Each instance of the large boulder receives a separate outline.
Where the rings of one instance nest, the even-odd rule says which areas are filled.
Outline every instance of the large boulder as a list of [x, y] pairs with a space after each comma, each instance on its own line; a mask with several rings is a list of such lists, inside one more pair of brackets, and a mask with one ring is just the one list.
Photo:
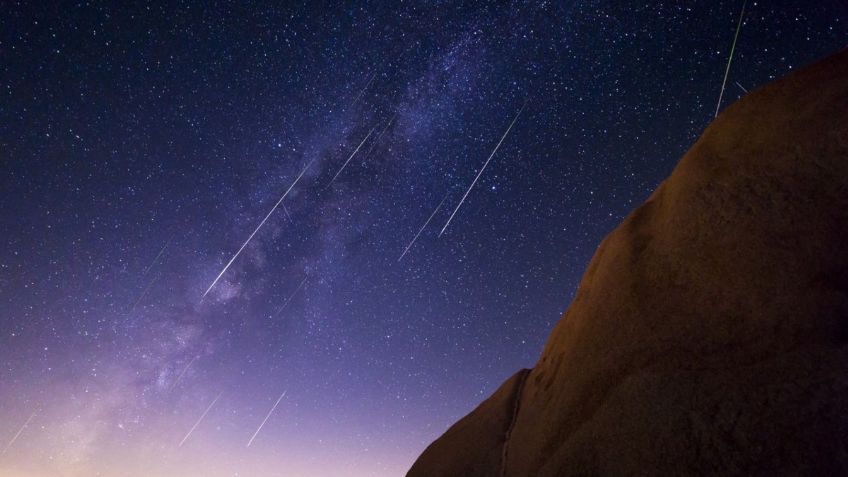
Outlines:
[[511, 378], [491, 397], [432, 444], [413, 465], [408, 477], [629, 475], [848, 475], [848, 142], [848, 51], [844, 51], [760, 89], [727, 108], [708, 128], [652, 196], [603, 241], [591, 261], [569, 309], [555, 327], [536, 366]]

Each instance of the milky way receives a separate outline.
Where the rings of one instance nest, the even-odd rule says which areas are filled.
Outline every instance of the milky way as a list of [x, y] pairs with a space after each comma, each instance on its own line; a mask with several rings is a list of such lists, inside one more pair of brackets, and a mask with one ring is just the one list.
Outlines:
[[[300, 4], [185, 2], [145, 5], [21, 2], [5, 5], [0, 21], [0, 147], [3, 173], [0, 189], [0, 398], [0, 474], [13, 477], [70, 476], [401, 476], [424, 447], [519, 368], [533, 365], [551, 328], [565, 310], [586, 264], [602, 237], [657, 186], [713, 116], [742, 2], [693, 2], [373, 2]], [[748, 2], [728, 80], [739, 87], [723, 90], [724, 108], [746, 92], [848, 44], [843, 3], [798, 1]], [[522, 112], [490, 163], [486, 161], [518, 111]], [[463, 199], [468, 194], [444, 236], [438, 232]]]

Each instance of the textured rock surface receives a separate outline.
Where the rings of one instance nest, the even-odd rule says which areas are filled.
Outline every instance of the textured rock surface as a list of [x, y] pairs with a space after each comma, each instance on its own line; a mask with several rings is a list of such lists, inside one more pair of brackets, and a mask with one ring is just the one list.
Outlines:
[[495, 394], [434, 442], [410, 469], [409, 476], [707, 475], [848, 475], [848, 113], [848, 52], [844, 51], [756, 91], [729, 107], [707, 130], [653, 195], [602, 242], [584, 275], [573, 303], [554, 329], [535, 368], [512, 377]]

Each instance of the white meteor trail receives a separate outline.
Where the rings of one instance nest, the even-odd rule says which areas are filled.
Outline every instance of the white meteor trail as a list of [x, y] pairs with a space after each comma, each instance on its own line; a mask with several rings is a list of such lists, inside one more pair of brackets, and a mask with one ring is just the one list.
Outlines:
[[734, 83], [747, 94], [748, 92], [749, 94], [749, 90], [747, 89], [743, 86], [737, 81]]
[[433, 218], [440, 209], [443, 204], [447, 198], [449, 194], [446, 194], [445, 196], [422, 226], [421, 227], [411, 241], [407, 246], [399, 257], [398, 261], [399, 263], [409, 250], [414, 244], [417, 239]]
[[315, 160], [315, 158], [307, 164], [294, 181], [259, 224], [252, 233], [224, 267], [204, 293], [201, 298], [201, 302], [212, 289], [252, 239], [262, 227], [273, 213], [279, 206], [285, 198], [302, 177]]
[[274, 314], [275, 317], [284, 310], [291, 300], [298, 292], [303, 286], [306, 282], [308, 278], [307, 275], [300, 283], [296, 288], [280, 307]]
[[197, 356], [194, 356], [185, 367], [181, 373], [178, 376], [172, 385], [171, 388], [172, 389], [176, 388], [177, 384], [179, 383], [190, 367], [194, 362], [197, 358]]
[[270, 417], [286, 393], [287, 391], [286, 389], [280, 396], [268, 413], [256, 431], [252, 436], [248, 442], [246, 447], [249, 447]]
[[161, 273], [153, 277], [145, 288], [142, 293], [134, 303], [131, 308], [130, 313], [134, 311], [138, 305], [147, 294], [157, 280], [161, 277]]
[[372, 144], [368, 151], [367, 151], [365, 155], [365, 159], [367, 159], [382, 137], [391, 125], [396, 117], [397, 113], [395, 113], [390, 119], [387, 124], [380, 133]]
[[353, 152], [349, 158], [345, 162], [338, 171], [327, 186], [332, 185], [335, 180], [353, 158], [375, 130], [376, 126], [369, 131], [369, 132], [366, 136]]
[[25, 422], [5, 447], [1, 453], [0, 451], [0, 456], [5, 455], [7, 451], [8, 451], [25, 429], [29, 424], [36, 414], [34, 411], [29, 418]]
[[173, 237], [172, 235], [166, 242], [159, 252], [153, 260], [143, 272], [142, 276], [146, 275], [150, 270], [157, 262], [169, 245]]
[[439, 233], [439, 238], [443, 234], [460, 208], [470, 192], [488, 165], [516, 122], [527, 103], [525, 102], [519, 110], [490, 155], [468, 188], [446, 223]]
[[198, 426], [220, 397], [221, 397], [222, 393], [219, 393], [206, 409], [197, 421], [188, 432], [182, 440], [178, 446], [179, 449], [184, 443]]
[[355, 105], [369, 87], [373, 81], [376, 76], [376, 72], [372, 74], [369, 80], [366, 85], [359, 93], [351, 105], [351, 107]]
[[747, 0], [744, 0], [742, 8], [739, 18], [737, 27], [728, 60], [720, 94], [716, 108], [715, 117], [718, 116], [722, 101], [723, 95], [725, 91], [728, 77], [732, 61], [738, 38], [743, 22]]

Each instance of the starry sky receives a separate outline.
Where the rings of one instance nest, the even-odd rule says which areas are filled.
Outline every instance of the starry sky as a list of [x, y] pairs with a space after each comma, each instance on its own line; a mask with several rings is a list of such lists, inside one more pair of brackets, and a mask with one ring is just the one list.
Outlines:
[[[651, 193], [713, 117], [742, 1], [633, 2], [564, 0], [531, 2], [137, 2], [6, 2], [0, 24], [0, 472], [7, 477], [402, 476], [424, 447], [520, 368], [533, 365], [551, 328], [567, 307], [584, 268], [602, 237]], [[748, 91], [848, 44], [848, 10], [844, 2], [749, 1], [724, 95], [724, 107]]]

